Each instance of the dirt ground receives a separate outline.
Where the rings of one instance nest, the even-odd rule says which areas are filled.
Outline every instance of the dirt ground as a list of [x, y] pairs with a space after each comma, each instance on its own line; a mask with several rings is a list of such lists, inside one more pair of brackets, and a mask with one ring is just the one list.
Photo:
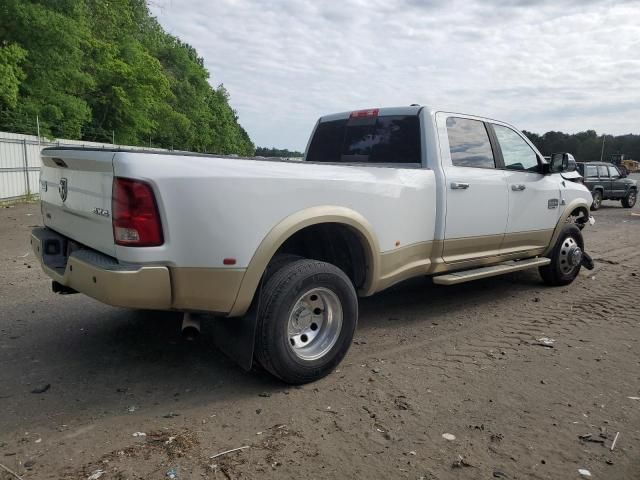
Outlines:
[[[180, 317], [172, 314], [138, 312], [106, 306], [81, 295], [57, 296], [50, 292], [50, 283], [35, 261], [28, 242], [30, 227], [41, 223], [37, 204], [0, 208], [0, 463], [25, 479], [219, 479], [253, 478], [578, 479], [578, 469], [588, 469], [594, 479], [640, 479], [640, 209], [622, 209], [618, 202], [608, 202], [595, 214], [596, 225], [585, 230], [586, 244], [597, 264], [591, 273], [583, 269], [575, 283], [565, 288], [545, 288], [534, 270], [452, 287], [434, 286], [428, 278], [411, 281], [361, 303], [361, 317], [353, 347], [338, 370], [321, 381], [295, 389], [282, 384], [261, 372], [245, 373], [211, 346], [211, 332], [206, 327], [198, 343], [187, 343], [180, 338]], [[552, 349], [539, 344], [540, 337], [555, 339]], [[217, 453], [244, 446], [249, 447], [211, 459]], [[0, 480], [16, 478], [0, 469]], [[610, 442], [620, 432], [613, 451]], [[580, 440], [589, 433], [593, 441]]]

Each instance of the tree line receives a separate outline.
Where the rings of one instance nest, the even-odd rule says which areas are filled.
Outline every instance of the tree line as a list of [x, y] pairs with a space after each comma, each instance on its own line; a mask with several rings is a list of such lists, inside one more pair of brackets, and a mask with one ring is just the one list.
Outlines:
[[302, 157], [304, 153], [297, 151], [291, 151], [287, 149], [278, 149], [273, 147], [269, 148], [263, 147], [257, 147], [255, 153], [256, 156], [273, 157]]
[[155, 18], [151, 16], [144, 0], [1, 0], [0, 5], [0, 130], [33, 134], [37, 119], [42, 136], [78, 139], [134, 145], [147, 145], [184, 150], [229, 154], [252, 155], [255, 147], [229, 104], [229, 96], [223, 85], [214, 88], [208, 83], [209, 73], [194, 48], [164, 31]]
[[606, 162], [612, 154], [623, 153], [626, 157], [640, 162], [640, 135], [630, 134], [616, 136], [610, 135], [599, 135], [593, 130], [571, 134], [555, 131], [549, 131], [542, 135], [526, 131], [522, 131], [540, 151], [544, 155], [560, 152], [569, 152], [579, 161], [598, 161], [602, 158]]

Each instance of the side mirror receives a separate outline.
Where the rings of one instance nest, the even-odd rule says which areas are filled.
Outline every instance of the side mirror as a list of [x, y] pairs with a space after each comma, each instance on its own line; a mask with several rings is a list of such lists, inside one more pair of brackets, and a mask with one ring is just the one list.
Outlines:
[[563, 152], [565, 153], [555, 153], [551, 155], [550, 165], [549, 169], [551, 173], [559, 173], [575, 171], [577, 168], [576, 162], [574, 157], [569, 153]]

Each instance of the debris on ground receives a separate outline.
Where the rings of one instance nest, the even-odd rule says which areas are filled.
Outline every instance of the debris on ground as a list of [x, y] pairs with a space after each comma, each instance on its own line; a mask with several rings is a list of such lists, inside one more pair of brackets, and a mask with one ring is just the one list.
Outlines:
[[105, 471], [101, 469], [97, 469], [86, 479], [89, 480], [97, 480], [105, 474]]
[[634, 396], [629, 396], [628, 399], [635, 400], [640, 400], [640, 397]]
[[46, 384], [31, 390], [31, 393], [36, 394], [40, 394], [44, 393], [50, 389], [51, 385], [52, 384]]
[[579, 435], [578, 437], [581, 441], [586, 442], [597, 443], [609, 448], [613, 450], [617, 441], [620, 432], [616, 432], [615, 436], [611, 442], [611, 436], [607, 432], [605, 427], [601, 427], [599, 434], [593, 434], [591, 433]]
[[166, 477], [170, 479], [178, 479], [178, 473], [176, 469], [174, 468], [172, 468], [166, 472]]
[[263, 393], [259, 393], [258, 396], [261, 397], [266, 398], [271, 397], [271, 394], [267, 392], [261, 392]]
[[503, 472], [499, 470], [494, 470], [493, 473], [493, 478], [495, 478], [508, 479], [509, 477]]
[[247, 446], [244, 446], [236, 448], [221, 452], [209, 457], [211, 459], [219, 457], [227, 454], [230, 453], [243, 450], [249, 448], [248, 444]]
[[555, 340], [547, 337], [541, 337], [535, 340], [538, 342], [533, 344], [536, 345], [548, 348], [554, 348], [554, 346]]
[[453, 462], [451, 467], [453, 468], [472, 467], [474, 466], [465, 459], [460, 455], [458, 455], [458, 459]]
[[137, 437], [145, 437], [146, 435], [146, 433], [142, 432], [136, 432], [132, 434], [132, 436]]
[[587, 478], [591, 478], [592, 475], [591, 474], [589, 470], [585, 469], [578, 469], [578, 473], [583, 477]]
[[172, 418], [180, 416], [180, 414], [172, 412], [166, 413], [168, 414], [163, 415], [163, 418]]
[[443, 433], [442, 436], [445, 440], [452, 441], [453, 441], [456, 439], [455, 435], [448, 433]]
[[21, 476], [20, 476], [15, 472], [7, 467], [1, 464], [0, 463], [0, 468], [14, 477], [18, 480], [23, 480]]
[[608, 437], [609, 436], [605, 433], [602, 432], [598, 434], [587, 434], [579, 435], [578, 437], [581, 441], [588, 442], [603, 444], [605, 443], [605, 441]]
[[618, 439], [619, 435], [620, 432], [617, 432], [610, 448], [611, 452], [614, 449]]

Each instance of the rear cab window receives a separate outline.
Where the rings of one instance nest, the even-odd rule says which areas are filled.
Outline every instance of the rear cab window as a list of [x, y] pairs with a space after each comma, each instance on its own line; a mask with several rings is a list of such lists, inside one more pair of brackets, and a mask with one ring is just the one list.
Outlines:
[[452, 165], [460, 167], [491, 168], [496, 168], [495, 160], [490, 141], [484, 122], [471, 119], [456, 117], [448, 117], [446, 121]]
[[351, 113], [350, 118], [324, 121], [320, 122], [315, 131], [305, 159], [310, 162], [362, 164], [421, 165], [421, 139], [419, 118], [417, 114], [405, 115], [377, 115], [377, 109]]

